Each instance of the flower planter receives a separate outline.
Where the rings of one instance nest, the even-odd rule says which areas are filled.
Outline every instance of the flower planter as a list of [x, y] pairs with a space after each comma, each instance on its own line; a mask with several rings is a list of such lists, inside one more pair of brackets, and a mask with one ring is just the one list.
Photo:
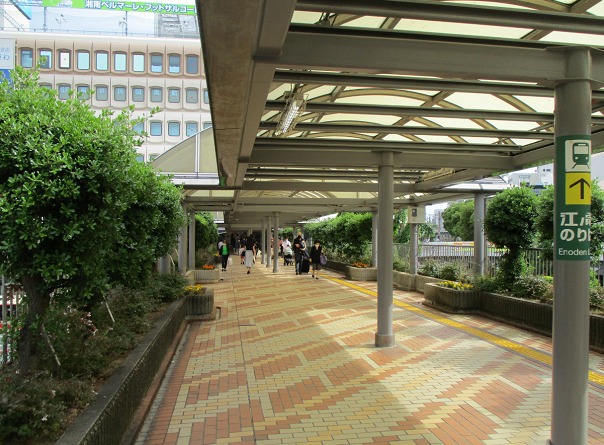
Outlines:
[[434, 283], [426, 283], [424, 287], [424, 292], [425, 304], [434, 307], [450, 312], [461, 313], [469, 313], [476, 312], [478, 304], [477, 298], [477, 292], [474, 290], [460, 290], [444, 287]]
[[359, 268], [351, 266], [346, 266], [346, 276], [349, 280], [358, 281], [377, 281], [377, 268], [373, 267]]
[[206, 289], [206, 293], [202, 293], [187, 295], [185, 298], [187, 309], [187, 319], [206, 320], [214, 319], [216, 314], [214, 303], [214, 295], [212, 290]]
[[220, 277], [220, 270], [216, 269], [211, 270], [199, 269], [187, 271], [185, 276], [188, 280], [190, 284], [216, 282], [218, 282]]
[[423, 293], [425, 285], [429, 283], [436, 283], [444, 280], [437, 278], [436, 278], [429, 276], [421, 275], [417, 274], [415, 277], [415, 283], [416, 287], [415, 290], [416, 290]]

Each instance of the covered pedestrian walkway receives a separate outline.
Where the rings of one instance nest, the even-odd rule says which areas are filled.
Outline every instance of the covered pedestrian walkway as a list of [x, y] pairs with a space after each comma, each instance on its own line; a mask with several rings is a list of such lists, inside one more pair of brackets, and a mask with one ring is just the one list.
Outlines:
[[[374, 343], [377, 286], [375, 282], [350, 282], [337, 273], [327, 272], [318, 280], [295, 275], [293, 268], [283, 267], [276, 273], [258, 262], [249, 276], [242, 265], [235, 264], [215, 286], [215, 300], [220, 309], [217, 320], [190, 324], [139, 435], [136, 445], [195, 445], [221, 443], [296, 444], [544, 444], [550, 435], [551, 387], [551, 339], [479, 317], [444, 314], [421, 306], [422, 294], [394, 290], [393, 326], [397, 344], [390, 348], [375, 348]], [[588, 444], [604, 444], [604, 355], [590, 353]]]

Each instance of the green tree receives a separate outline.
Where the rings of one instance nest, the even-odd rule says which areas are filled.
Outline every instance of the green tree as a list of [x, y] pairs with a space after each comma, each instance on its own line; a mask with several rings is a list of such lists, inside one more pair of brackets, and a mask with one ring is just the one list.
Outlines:
[[530, 246], [534, 239], [535, 229], [535, 221], [537, 213], [537, 198], [534, 192], [526, 187], [514, 187], [497, 194], [489, 203], [484, 222], [485, 231], [488, 239], [498, 247], [507, 247], [508, 251], [503, 258], [499, 273], [502, 286], [509, 289], [524, 270], [524, 265], [521, 255], [521, 250]]
[[[37, 368], [38, 340], [51, 299], [71, 301], [78, 305], [90, 304], [116, 282], [134, 280], [137, 268], [149, 268], [153, 259], [164, 254], [175, 245], [177, 234], [173, 229], [180, 224], [179, 195], [166, 180], [157, 178], [147, 167], [136, 163], [134, 146], [140, 142], [131, 122], [131, 108], [115, 116], [105, 110], [98, 116], [82, 101], [75, 97], [62, 101], [57, 99], [56, 92], [39, 86], [37, 73], [18, 68], [12, 72], [13, 86], [4, 81], [0, 85], [0, 259], [3, 273], [22, 283], [27, 293], [27, 315], [19, 335], [18, 349], [20, 370], [23, 375]], [[151, 234], [142, 232], [156, 230]]]
[[[554, 205], [555, 195], [553, 186], [549, 186], [540, 195], [538, 201], [536, 224], [540, 245], [548, 251], [548, 257], [553, 258], [554, 228]], [[602, 253], [602, 249], [604, 244], [604, 190], [598, 185], [597, 181], [592, 181], [591, 186], [591, 235], [590, 254], [593, 261], [597, 261]]]
[[450, 234], [456, 238], [458, 237], [462, 240], [467, 241], [473, 241], [474, 237], [474, 205], [473, 200], [466, 200], [452, 203], [444, 210], [442, 215], [443, 219], [443, 226]]
[[200, 212], [195, 214], [195, 246], [196, 250], [203, 249], [216, 245], [218, 241], [218, 229], [210, 212]]
[[326, 249], [332, 252], [336, 252], [341, 254], [348, 258], [355, 259], [362, 257], [371, 240], [372, 215], [368, 212], [362, 213], [343, 212], [332, 219], [305, 225], [305, 233], [311, 238], [321, 240]]

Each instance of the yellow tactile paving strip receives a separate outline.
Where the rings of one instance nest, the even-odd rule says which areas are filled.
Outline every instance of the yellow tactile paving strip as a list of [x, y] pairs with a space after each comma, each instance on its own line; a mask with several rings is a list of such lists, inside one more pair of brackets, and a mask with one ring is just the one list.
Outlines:
[[[221, 319], [211, 322], [191, 324], [136, 445], [174, 444], [178, 445], [225, 444], [447, 444], [544, 444], [549, 437], [551, 374], [547, 339], [482, 320], [474, 321], [425, 309], [415, 304], [422, 295], [395, 291], [394, 327], [397, 346], [377, 349], [373, 346], [376, 324], [375, 283], [350, 283], [337, 274], [327, 273], [319, 280], [295, 275], [292, 267], [282, 267], [278, 275], [258, 263], [249, 276], [239, 264], [231, 268], [215, 286], [216, 303], [221, 307]], [[604, 444], [604, 390], [596, 385], [589, 385], [590, 416], [589, 423], [590, 444]], [[592, 372], [593, 381], [601, 383], [602, 374]], [[595, 355], [592, 363], [599, 363], [602, 357]]]

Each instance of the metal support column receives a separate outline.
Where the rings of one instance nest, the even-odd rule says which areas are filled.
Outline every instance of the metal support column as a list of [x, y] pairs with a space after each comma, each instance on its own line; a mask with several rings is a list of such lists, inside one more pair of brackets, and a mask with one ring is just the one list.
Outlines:
[[[188, 243], [187, 241], [188, 227], [189, 226], [185, 225], [180, 228], [180, 231], [178, 241], [178, 272], [184, 275], [187, 270], [187, 249]], [[186, 216], [186, 210], [183, 209], [185, 213]]]
[[188, 229], [188, 270], [195, 270], [195, 212], [190, 212], [188, 215], [189, 226]]
[[378, 210], [372, 210], [372, 239], [371, 262], [372, 267], [378, 267]]
[[382, 152], [378, 173], [378, 224], [379, 228], [378, 237], [379, 255], [378, 262], [378, 298], [377, 331], [375, 335], [375, 347], [386, 347], [395, 345], [395, 337], [393, 331], [393, 220], [393, 193], [394, 171], [393, 164], [394, 154], [390, 152]]
[[261, 237], [260, 241], [261, 251], [261, 264], [265, 264], [265, 258], [266, 252], [265, 248], [266, 236], [266, 219], [262, 219], [261, 232]]
[[474, 271], [475, 275], [483, 275], [485, 268], [485, 238], [483, 229], [483, 225], [485, 216], [485, 197], [484, 193], [475, 193], [474, 196]]
[[265, 245], [263, 246], [264, 250], [266, 253], [266, 268], [270, 268], [272, 263], [271, 260], [270, 250], [271, 228], [271, 218], [270, 216], [266, 218], [266, 228]]
[[409, 274], [413, 275], [417, 274], [418, 266], [418, 255], [419, 245], [418, 224], [414, 223], [410, 223], [410, 238], [409, 261], [410, 267]]
[[279, 227], [279, 213], [274, 211], [273, 216], [274, 229], [273, 254], [273, 272], [276, 273], [279, 271], [279, 263], [278, 259], [279, 247], [278, 239]]
[[588, 425], [589, 321], [589, 274], [590, 268], [589, 245], [589, 221], [591, 198], [590, 188], [591, 128], [591, 55], [588, 48], [573, 48], [566, 53], [566, 79], [555, 86], [555, 129], [556, 151], [555, 163], [554, 254], [553, 368], [551, 436], [550, 445], [586, 445]]

